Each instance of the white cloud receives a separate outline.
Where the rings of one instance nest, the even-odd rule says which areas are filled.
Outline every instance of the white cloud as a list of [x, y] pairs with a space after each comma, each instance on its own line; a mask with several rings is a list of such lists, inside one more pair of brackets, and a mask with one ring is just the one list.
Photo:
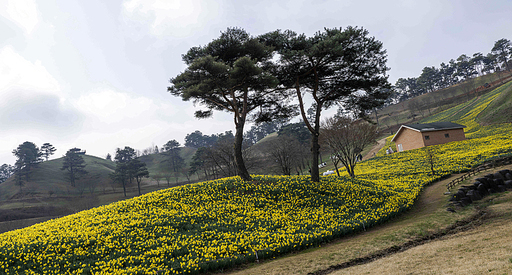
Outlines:
[[23, 29], [27, 35], [31, 34], [38, 24], [39, 21], [38, 16], [38, 12], [36, 2], [35, 0], [9, 0], [5, 1], [0, 1], [0, 15], [10, 20], [15, 23]]
[[0, 131], [1, 132], [13, 129], [20, 129], [30, 127], [35, 129], [60, 130], [67, 127], [71, 127], [73, 120], [78, 114], [75, 113], [67, 106], [58, 81], [49, 73], [39, 60], [32, 62], [26, 59], [15, 51], [12, 46], [6, 46], [0, 49], [0, 93], [0, 121], [3, 127]]
[[18, 145], [27, 140], [39, 143], [43, 141], [47, 142], [51, 140], [65, 139], [76, 134], [81, 127], [82, 116], [67, 103], [61, 89], [59, 82], [50, 74], [40, 60], [30, 61], [21, 56], [11, 45], [0, 48], [0, 122], [0, 135], [3, 139], [0, 143], [0, 159], [13, 159], [11, 152]]
[[195, 31], [200, 30], [213, 20], [219, 17], [219, 6], [218, 1], [188, 0], [128, 0], [123, 3], [124, 13], [129, 19], [140, 22], [144, 24], [148, 24], [149, 30], [151, 34], [158, 37], [171, 36], [184, 37], [190, 35]]
[[162, 111], [173, 113], [173, 108], [169, 104], [157, 103], [153, 100], [142, 96], [134, 97], [128, 94], [120, 92], [107, 88], [102, 88], [95, 91], [83, 95], [74, 102], [74, 106], [89, 117], [90, 123], [97, 125], [98, 123], [102, 124], [111, 125], [119, 123], [125, 127], [130, 124], [131, 128], [147, 124], [149, 121], [158, 120], [158, 114]]
[[0, 99], [6, 95], [6, 91], [12, 91], [17, 88], [20, 89], [31, 90], [35, 92], [39, 92], [50, 93], [59, 96], [60, 86], [56, 79], [51, 75], [41, 63], [42, 62], [38, 60], [33, 63], [27, 60], [15, 51], [12, 46], [6, 46], [0, 50], [0, 77], [0, 90], [2, 93]]

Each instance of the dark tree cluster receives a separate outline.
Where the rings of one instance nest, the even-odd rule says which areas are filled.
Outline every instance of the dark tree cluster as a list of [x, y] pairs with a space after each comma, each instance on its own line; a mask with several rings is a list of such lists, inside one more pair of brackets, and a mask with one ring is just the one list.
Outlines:
[[88, 173], [85, 169], [86, 164], [82, 156], [83, 154], [80, 148], [72, 148], [67, 151], [64, 157], [63, 165], [61, 170], [66, 170], [66, 176], [72, 186], [74, 187], [77, 180]]
[[196, 148], [206, 147], [210, 147], [214, 145], [217, 140], [218, 140], [219, 136], [214, 134], [210, 135], [203, 135], [203, 133], [197, 130], [192, 133], [186, 135], [185, 140], [185, 147]]
[[303, 122], [299, 122], [295, 123], [292, 123], [285, 126], [281, 128], [278, 132], [278, 136], [289, 136], [294, 138], [302, 145], [306, 145], [310, 144], [311, 140], [311, 134], [308, 129], [305, 123]]
[[0, 169], [0, 183], [5, 181], [12, 176], [15, 176], [15, 183], [20, 186], [20, 191], [25, 182], [29, 180], [30, 175], [30, 171], [38, 164], [43, 161], [43, 156], [47, 161], [51, 155], [53, 155], [56, 150], [54, 146], [49, 143], [44, 143], [41, 149], [31, 142], [27, 141], [19, 145], [16, 149], [15, 148], [12, 152], [16, 159], [14, 166], [7, 164], [3, 164]]
[[20, 191], [25, 182], [23, 181], [28, 181], [30, 176], [30, 171], [38, 164], [42, 161], [42, 153], [38, 147], [32, 142], [26, 141], [18, 146], [12, 153], [17, 159], [15, 163], [14, 168], [15, 183], [20, 186]]
[[475, 53], [471, 56], [464, 54], [460, 55], [456, 60], [452, 59], [447, 63], [441, 63], [438, 69], [435, 66], [423, 68], [421, 75], [417, 77], [405, 78], [399, 78], [395, 84], [395, 93], [388, 99], [387, 104], [396, 103], [427, 93], [442, 89], [470, 79], [476, 76], [498, 72], [504, 70], [510, 71], [510, 59], [512, 56], [512, 44], [510, 40], [506, 39], [497, 40], [490, 52], [486, 55], [479, 52]]
[[115, 171], [111, 175], [112, 179], [117, 182], [121, 184], [123, 187], [124, 196], [126, 197], [126, 188], [130, 183], [131, 185], [134, 179], [137, 183], [139, 195], [141, 195], [141, 183], [143, 178], [149, 177], [149, 173], [147, 169], [146, 164], [142, 162], [136, 158], [136, 152], [132, 147], [125, 146], [124, 149], [117, 148], [115, 157], [116, 167]]
[[246, 131], [244, 135], [244, 141], [249, 145], [253, 145], [268, 135], [275, 132], [279, 131], [284, 126], [288, 125], [289, 118], [285, 118], [283, 119], [278, 119], [271, 121], [258, 124], [252, 126], [249, 131]]

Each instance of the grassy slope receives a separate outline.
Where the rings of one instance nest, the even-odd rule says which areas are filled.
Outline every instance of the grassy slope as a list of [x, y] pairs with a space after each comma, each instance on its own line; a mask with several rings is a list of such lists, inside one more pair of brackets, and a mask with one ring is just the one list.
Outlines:
[[512, 87], [509, 87], [500, 95], [484, 110], [480, 113], [477, 119], [481, 124], [486, 125], [498, 123], [507, 123], [512, 122]]

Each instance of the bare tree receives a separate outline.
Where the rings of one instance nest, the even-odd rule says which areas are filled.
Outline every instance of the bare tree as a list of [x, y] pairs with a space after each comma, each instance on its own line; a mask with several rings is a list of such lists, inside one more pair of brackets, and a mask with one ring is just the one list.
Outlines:
[[276, 163], [279, 171], [280, 172], [285, 175], [291, 175], [294, 168], [300, 166], [302, 157], [302, 152], [301, 147], [303, 147], [301, 143], [297, 139], [287, 135], [280, 135], [275, 139], [268, 142], [267, 152], [271, 160]]
[[428, 166], [431, 172], [432, 177], [433, 176], [436, 174], [435, 169], [435, 167], [438, 161], [438, 153], [436, 148], [431, 146], [428, 146], [424, 148], [424, 152], [423, 156], [425, 164]]
[[432, 113], [431, 111], [433, 107], [434, 107], [432, 103], [433, 99], [433, 94], [432, 94], [428, 96], [424, 96], [421, 100], [421, 102], [423, 105], [424, 110], [428, 110], [430, 116]]
[[165, 179], [167, 183], [167, 186], [170, 187], [170, 182], [172, 177], [172, 173], [167, 173], [169, 172], [165, 173], [164, 172], [163, 176]]
[[357, 120], [347, 117], [335, 117], [337, 116], [324, 120], [322, 131], [322, 142], [330, 148], [333, 156], [335, 156], [345, 167], [351, 177], [355, 176], [354, 171], [357, 161], [361, 159], [361, 153], [364, 148], [365, 147], [375, 142], [377, 135], [377, 126], [362, 120]]
[[424, 115], [424, 111], [423, 107], [419, 101], [419, 100], [412, 99], [408, 104], [408, 107], [412, 114], [416, 112], [420, 114], [423, 119]]
[[157, 182], [157, 186], [159, 187], [159, 184], [162, 178], [164, 178], [164, 177], [163, 173], [159, 172], [157, 172], [157, 173], [151, 176], [151, 178]]

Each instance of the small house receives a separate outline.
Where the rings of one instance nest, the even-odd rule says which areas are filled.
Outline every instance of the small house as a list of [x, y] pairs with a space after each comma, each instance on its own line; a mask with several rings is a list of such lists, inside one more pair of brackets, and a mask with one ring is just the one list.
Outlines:
[[456, 141], [460, 141], [465, 140], [465, 135], [463, 130], [466, 126], [450, 122], [433, 122], [435, 123], [419, 124], [405, 124], [401, 126], [391, 141], [396, 143], [398, 152], [415, 149], [431, 145], [436, 145]]

